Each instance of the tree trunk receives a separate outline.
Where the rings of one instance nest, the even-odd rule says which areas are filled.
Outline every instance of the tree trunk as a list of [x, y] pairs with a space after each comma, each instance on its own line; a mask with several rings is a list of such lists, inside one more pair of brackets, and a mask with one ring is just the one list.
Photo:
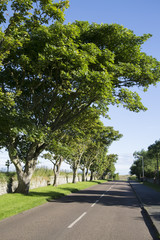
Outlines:
[[91, 170], [90, 182], [91, 181], [93, 181], [93, 171]]
[[18, 186], [15, 191], [15, 193], [19, 193], [26, 194], [26, 196], [29, 192], [30, 184], [31, 179], [27, 177], [18, 177]]
[[78, 167], [73, 167], [73, 178], [72, 183], [76, 183], [77, 173], [77, 171]]
[[[31, 164], [31, 167], [25, 166], [24, 172], [22, 169], [17, 169], [16, 173], [17, 173], [18, 182], [18, 186], [15, 191], [15, 193], [29, 194], [30, 182], [35, 169], [35, 166]], [[26, 165], [28, 165], [27, 163]], [[26, 170], [27, 168], [27, 172]], [[34, 160], [33, 161], [34, 163]]]
[[16, 167], [16, 171], [18, 180], [18, 186], [16, 190], [15, 189], [15, 193], [29, 194], [30, 182], [35, 169], [36, 164], [36, 160], [34, 159], [31, 161], [26, 163], [25, 166], [24, 171], [21, 167], [21, 169], [16, 166], [14, 167]]
[[54, 170], [53, 168], [54, 174], [54, 179], [53, 186], [57, 186], [57, 180], [60, 172], [60, 168], [63, 161], [63, 157], [61, 155], [57, 160], [55, 164], [54, 165]]
[[82, 171], [82, 180], [84, 183], [85, 179], [85, 168], [81, 169]]
[[54, 173], [54, 177], [53, 186], [57, 186], [57, 182], [58, 176], [59, 174], [55, 172]]
[[35, 169], [37, 163], [37, 159], [40, 153], [44, 150], [45, 144], [32, 143], [29, 148], [28, 151], [25, 161], [25, 165], [26, 166], [22, 167], [22, 161], [19, 157], [16, 144], [16, 140], [14, 139], [13, 138], [13, 142], [9, 144], [8, 148], [8, 152], [10, 157], [11, 162], [13, 163], [16, 169], [17, 176], [18, 180], [18, 186], [16, 190], [15, 191], [16, 193], [29, 194], [30, 182]]
[[72, 169], [73, 169], [73, 179], [72, 183], [76, 183], [77, 173], [77, 171], [79, 167], [83, 153], [84, 153], [84, 149], [81, 153], [80, 151], [79, 157], [74, 161]]
[[88, 180], [88, 174], [89, 170], [90, 169], [86, 168], [85, 178], [87, 182]]

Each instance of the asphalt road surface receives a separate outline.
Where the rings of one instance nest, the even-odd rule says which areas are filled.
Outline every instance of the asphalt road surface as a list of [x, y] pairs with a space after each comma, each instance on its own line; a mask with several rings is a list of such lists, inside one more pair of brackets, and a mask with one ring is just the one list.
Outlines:
[[94, 186], [86, 190], [81, 191], [62, 198], [56, 201], [49, 202], [41, 206], [1, 221], [0, 224], [0, 240], [83, 240], [147, 240], [156, 239], [150, 225], [144, 215], [140, 207], [137, 199], [129, 184], [126, 182], [107, 182], [107, 183]]

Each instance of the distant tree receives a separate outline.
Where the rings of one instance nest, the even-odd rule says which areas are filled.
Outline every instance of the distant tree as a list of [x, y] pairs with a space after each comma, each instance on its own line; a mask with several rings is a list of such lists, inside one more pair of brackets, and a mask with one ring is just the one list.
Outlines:
[[139, 180], [141, 177], [142, 170], [141, 161], [139, 158], [137, 161], [136, 159], [130, 168], [130, 174], [132, 175], [136, 175]]
[[[144, 173], [145, 177], [149, 178], [153, 178], [155, 177], [156, 169], [156, 159], [153, 154], [149, 151], [142, 150], [138, 152], [134, 152], [134, 154], [133, 155], [135, 160], [134, 161], [130, 169], [130, 174], [132, 175], [136, 175], [139, 180], [142, 177], [143, 173], [142, 174], [143, 169], [143, 165], [144, 165]], [[142, 163], [143, 160], [143, 164]]]
[[160, 150], [160, 140], [156, 140], [158, 141], [154, 141], [156, 142], [148, 147], [148, 154], [149, 156], [153, 161], [155, 158], [156, 162], [156, 176], [158, 183], [160, 180], [160, 175], [159, 177], [160, 173], [159, 175], [160, 168], [159, 166]]
[[53, 165], [53, 169], [54, 177], [53, 186], [57, 186], [57, 180], [60, 173], [60, 169], [61, 165], [64, 160], [64, 158], [67, 158], [69, 154], [69, 148], [66, 146], [59, 142], [58, 143], [57, 141], [56, 146], [54, 146], [54, 152], [51, 151], [51, 150], [48, 152], [43, 154], [42, 157], [45, 159], [49, 160]]
[[11, 163], [8, 159], [5, 164], [5, 165], [7, 168], [7, 174], [9, 172], [9, 168], [11, 164]]
[[113, 177], [114, 180], [119, 180], [119, 173], [115, 173]]
[[103, 176], [104, 179], [108, 174], [109, 178], [114, 179], [115, 175], [115, 169], [116, 171], [115, 164], [116, 163], [118, 159], [118, 155], [114, 154], [108, 154], [106, 157], [107, 163], [104, 169]]

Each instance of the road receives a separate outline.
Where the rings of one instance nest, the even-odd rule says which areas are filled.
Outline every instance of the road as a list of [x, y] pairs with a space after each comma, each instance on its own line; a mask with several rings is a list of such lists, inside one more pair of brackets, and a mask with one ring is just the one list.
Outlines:
[[150, 225], [145, 218], [140, 207], [137, 199], [129, 184], [126, 182], [108, 182], [106, 183], [97, 185], [85, 190], [67, 196], [55, 201], [54, 200], [43, 205], [4, 220], [0, 221], [0, 240], [77, 240], [147, 240], [156, 239]]

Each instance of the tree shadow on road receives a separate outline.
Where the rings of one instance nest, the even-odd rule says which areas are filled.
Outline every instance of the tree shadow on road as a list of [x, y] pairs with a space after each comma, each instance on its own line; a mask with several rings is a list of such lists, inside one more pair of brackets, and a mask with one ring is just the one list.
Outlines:
[[66, 195], [63, 193], [58, 192], [54, 191], [43, 192], [39, 192], [31, 191], [28, 196], [33, 197], [38, 197], [36, 196], [40, 197], [43, 197], [44, 198], [45, 196], [46, 200], [50, 201], [48, 200], [52, 199], [50, 200], [54, 199], [58, 199]]
[[[139, 203], [132, 189], [127, 185], [127, 186], [120, 182], [115, 184], [113, 188], [109, 189], [108, 185], [112, 186], [110, 185], [112, 184], [106, 183], [103, 190], [96, 190], [91, 187], [91, 188], [79, 191], [77, 188], [71, 187], [58, 187], [61, 192], [55, 191], [56, 189], [52, 191], [46, 192], [39, 192], [31, 191], [29, 195], [32, 197], [45, 197], [47, 201], [51, 203], [53, 202], [64, 203], [68, 204], [75, 203], [85, 204], [86, 203], [93, 204], [96, 202], [97, 205], [100, 205], [104, 207], [119, 206], [126, 208], [126, 207], [134, 209], [135, 208], [140, 208]], [[141, 213], [147, 227], [153, 239], [156, 240], [158, 239], [154, 228], [149, 219], [146, 215], [146, 214], [142, 209]], [[119, 188], [118, 186], [120, 183], [121, 187]], [[69, 193], [69, 195], [66, 194]]]
[[157, 240], [160, 239], [158, 236], [159, 234], [157, 231], [157, 230], [153, 224], [150, 218], [144, 209], [142, 209], [141, 212], [142, 216], [147, 227], [153, 239], [153, 240]]

